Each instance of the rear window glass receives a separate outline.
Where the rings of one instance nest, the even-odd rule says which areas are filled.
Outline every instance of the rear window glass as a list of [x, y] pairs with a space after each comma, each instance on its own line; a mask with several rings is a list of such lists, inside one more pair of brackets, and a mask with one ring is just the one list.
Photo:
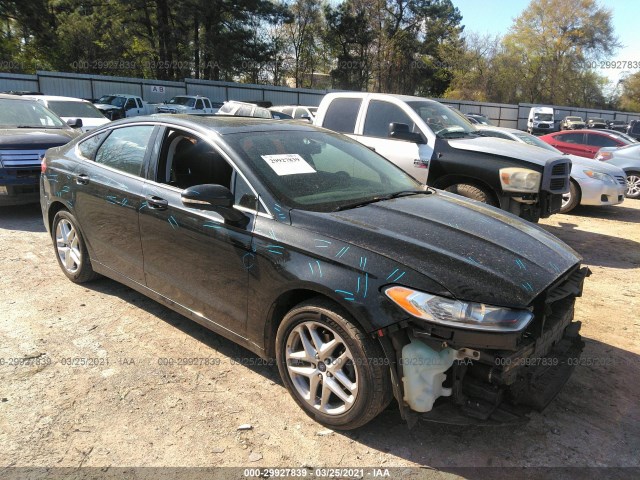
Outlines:
[[125, 127], [114, 130], [99, 148], [95, 156], [96, 163], [99, 163], [132, 175], [141, 175], [143, 163], [148, 143], [154, 128], [151, 124], [144, 126], [139, 126]]
[[343, 133], [354, 133], [357, 116], [362, 100], [358, 98], [335, 98], [330, 104], [326, 112], [323, 124], [322, 126], [328, 129]]

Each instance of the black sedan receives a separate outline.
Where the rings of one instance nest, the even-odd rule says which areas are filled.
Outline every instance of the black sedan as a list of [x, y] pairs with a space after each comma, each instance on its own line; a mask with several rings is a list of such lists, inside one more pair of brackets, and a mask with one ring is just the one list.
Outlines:
[[85, 282], [104, 274], [135, 289], [266, 358], [275, 357], [284, 383], [296, 402], [310, 415], [330, 428], [351, 429], [369, 422], [396, 397], [403, 417], [409, 419], [419, 412], [432, 419], [458, 421], [461, 415], [486, 420], [515, 420], [529, 408], [543, 409], [566, 381], [582, 349], [578, 322], [573, 322], [573, 306], [588, 272], [575, 252], [547, 232], [504, 212], [449, 193], [428, 189], [368, 148], [344, 136], [305, 124], [230, 117], [154, 116], [119, 121], [100, 128], [63, 147], [49, 150], [43, 163], [41, 206], [62, 272], [73, 282]]

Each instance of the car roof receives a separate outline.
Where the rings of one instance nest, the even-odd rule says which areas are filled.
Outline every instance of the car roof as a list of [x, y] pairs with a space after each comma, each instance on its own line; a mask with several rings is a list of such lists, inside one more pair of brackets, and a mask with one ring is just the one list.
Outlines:
[[0, 99], [12, 100], [17, 101], [27, 101], [32, 102], [36, 100], [32, 97], [20, 95], [6, 94], [0, 94]]
[[41, 99], [49, 101], [67, 101], [81, 103], [91, 103], [86, 100], [74, 97], [61, 96], [49, 95], [40, 95], [34, 96], [28, 95], [24, 95], [23, 98], [29, 98], [33, 100], [37, 100]]
[[328, 94], [327, 94], [325, 98], [330, 96], [332, 97], [365, 98], [370, 97], [375, 99], [377, 98], [382, 99], [389, 98], [393, 98], [403, 102], [425, 101], [429, 102], [440, 103], [435, 100], [424, 97], [412, 96], [408, 95], [392, 94], [380, 93], [358, 92], [333, 92]]
[[303, 123], [295, 121], [266, 119], [253, 117], [243, 117], [227, 115], [196, 116], [183, 114], [156, 114], [152, 116], [140, 116], [116, 121], [105, 125], [107, 127], [145, 122], [162, 123], [167, 123], [188, 128], [195, 128], [211, 130], [223, 135], [231, 133], [279, 131], [285, 130], [292, 131], [329, 131], [318, 127], [315, 127], [308, 123]]

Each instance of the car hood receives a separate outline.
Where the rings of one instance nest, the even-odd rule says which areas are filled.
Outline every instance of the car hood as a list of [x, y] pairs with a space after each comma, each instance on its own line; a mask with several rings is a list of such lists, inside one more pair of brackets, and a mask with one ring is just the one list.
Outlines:
[[184, 112], [189, 110], [192, 108], [183, 105], [173, 104], [164, 104], [166, 105], [157, 106], [158, 110], [164, 110], [169, 111]]
[[122, 108], [109, 104], [94, 104], [94, 105], [97, 109], [105, 111], [114, 110], [119, 110]]
[[561, 153], [556, 154], [552, 152], [534, 146], [508, 140], [486, 137], [481, 137], [477, 138], [453, 139], [447, 141], [450, 146], [457, 149], [484, 153], [497, 156], [515, 158], [519, 160], [529, 162], [539, 166], [545, 166], [548, 161], [563, 158]]
[[46, 149], [57, 146], [63, 145], [79, 136], [81, 132], [69, 128], [53, 129], [46, 129], [38, 128], [34, 129], [28, 128], [21, 128], [19, 129], [0, 129], [0, 148], [5, 149], [9, 148], [14, 149]]
[[599, 161], [575, 155], [565, 155], [570, 158], [572, 162], [572, 173], [576, 170], [590, 169], [594, 169], [596, 171], [603, 172], [615, 176], [624, 175], [624, 172], [618, 167]]
[[[321, 213], [295, 210], [291, 212], [292, 224], [299, 228], [346, 242], [388, 258], [428, 277], [441, 285], [458, 299], [520, 308], [529, 306], [535, 297], [551, 284], [562, 274], [581, 261], [578, 254], [557, 238], [536, 226], [498, 209], [464, 199], [458, 196], [438, 191], [437, 193], [406, 197], [370, 204], [365, 206], [335, 213]], [[383, 272], [370, 272], [373, 276]]]

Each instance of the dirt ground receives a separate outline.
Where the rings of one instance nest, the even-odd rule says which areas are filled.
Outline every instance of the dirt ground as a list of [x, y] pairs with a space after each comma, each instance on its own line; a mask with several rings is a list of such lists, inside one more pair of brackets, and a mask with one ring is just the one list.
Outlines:
[[[560, 394], [543, 413], [533, 413], [528, 424], [517, 427], [474, 427], [450, 426], [421, 422], [410, 431], [392, 408], [364, 428], [348, 433], [331, 432], [307, 417], [295, 404], [282, 385], [275, 365], [266, 365], [249, 352], [126, 287], [106, 278], [82, 287], [68, 281], [58, 267], [37, 206], [0, 209], [0, 467], [38, 466], [45, 467], [183, 466], [288, 467], [426, 467], [466, 478], [479, 478], [481, 469], [457, 470], [461, 467], [519, 467], [520, 474], [534, 467], [640, 467], [640, 316], [640, 201], [627, 201], [617, 207], [577, 209], [573, 215], [556, 215], [541, 224], [579, 252], [593, 272], [577, 305], [576, 317], [584, 322], [582, 332], [586, 345], [582, 363]], [[207, 359], [208, 365], [165, 365], [183, 358]], [[68, 364], [84, 357], [89, 364]], [[238, 430], [247, 423], [252, 429]]]

